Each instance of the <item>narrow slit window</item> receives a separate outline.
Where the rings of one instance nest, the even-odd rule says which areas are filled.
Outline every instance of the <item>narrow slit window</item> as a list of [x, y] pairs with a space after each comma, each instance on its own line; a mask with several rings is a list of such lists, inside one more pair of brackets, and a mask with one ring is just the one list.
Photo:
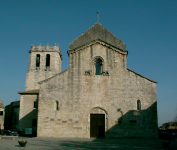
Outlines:
[[139, 110], [140, 112], [141, 108], [141, 101], [139, 99], [137, 102], [137, 110]]
[[39, 68], [40, 66], [40, 54], [37, 54], [36, 57], [36, 68]]
[[59, 108], [59, 103], [60, 102], [56, 101], [56, 109], [58, 112]]

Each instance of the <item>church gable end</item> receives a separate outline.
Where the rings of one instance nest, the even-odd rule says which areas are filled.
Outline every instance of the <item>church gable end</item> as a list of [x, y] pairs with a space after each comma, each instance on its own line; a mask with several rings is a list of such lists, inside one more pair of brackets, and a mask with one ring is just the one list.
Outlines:
[[[39, 88], [39, 93], [35, 98], [33, 95], [33, 103], [37, 98], [38, 108], [35, 108], [35, 112], [38, 116], [34, 119], [38, 118], [37, 123], [37, 137], [76, 137], [81, 138], [100, 137], [105, 138], [114, 137], [157, 137], [157, 109], [156, 82], [145, 77], [127, 68], [127, 56], [126, 45], [100, 24], [96, 23], [89, 29], [80, 36], [70, 43], [70, 49], [68, 50], [69, 60], [69, 68], [61, 73], [59, 69], [48, 77], [37, 83]], [[39, 73], [38, 69], [45, 65], [48, 67], [52, 66], [53, 54], [48, 52], [45, 53], [36, 51], [36, 52], [30, 55], [35, 62], [31, 65], [32, 67], [28, 74], [27, 80], [32, 79], [36, 79], [35, 74], [38, 75]], [[20, 109], [24, 110], [27, 105], [25, 105], [25, 98], [29, 102], [30, 92], [26, 97], [22, 96]], [[44, 75], [50, 72], [49, 70], [40, 70], [40, 74]], [[61, 61], [61, 55], [55, 52]], [[24, 118], [23, 114], [21, 114], [21, 118]], [[23, 130], [25, 129], [25, 125], [23, 125]], [[61, 65], [58, 61], [56, 64]], [[34, 74], [30, 75], [30, 71]]]
[[[126, 63], [127, 51], [123, 51], [108, 44], [100, 40], [94, 40], [88, 44], [81, 47], [79, 47], [73, 50], [69, 50], [68, 52], [69, 58], [69, 69], [72, 73], [73, 75], [77, 75], [78, 73], [81, 75], [89, 75], [89, 76], [98, 74], [103, 76], [105, 75], [109, 75], [110, 72], [112, 76], [113, 75], [118, 75], [118, 72], [122, 71], [126, 69]], [[97, 71], [100, 67], [100, 72], [99, 70], [96, 74], [96, 69]]]

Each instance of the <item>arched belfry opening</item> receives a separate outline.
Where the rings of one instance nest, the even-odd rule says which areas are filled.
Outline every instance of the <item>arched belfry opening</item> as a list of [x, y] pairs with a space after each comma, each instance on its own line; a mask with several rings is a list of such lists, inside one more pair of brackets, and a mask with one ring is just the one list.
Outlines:
[[46, 54], [46, 70], [49, 70], [50, 68], [50, 54]]
[[36, 70], [38, 70], [40, 66], [40, 54], [37, 54], [36, 57]]
[[102, 57], [98, 56], [94, 58], [93, 61], [93, 74], [96, 75], [102, 75], [103, 71], [103, 65], [104, 61]]

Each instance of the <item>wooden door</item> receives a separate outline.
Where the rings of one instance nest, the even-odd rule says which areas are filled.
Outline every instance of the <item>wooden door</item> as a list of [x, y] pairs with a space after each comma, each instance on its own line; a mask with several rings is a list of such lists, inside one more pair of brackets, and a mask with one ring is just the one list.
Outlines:
[[105, 115], [103, 114], [90, 114], [90, 137], [103, 138], [105, 138]]

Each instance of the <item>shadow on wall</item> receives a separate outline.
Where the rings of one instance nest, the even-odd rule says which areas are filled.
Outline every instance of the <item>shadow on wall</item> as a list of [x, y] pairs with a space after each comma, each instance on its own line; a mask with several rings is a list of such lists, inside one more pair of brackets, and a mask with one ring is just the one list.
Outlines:
[[[158, 136], [157, 116], [157, 104], [155, 101], [155, 103], [145, 110], [141, 110], [141, 106], [137, 107], [138, 110], [130, 110], [126, 113], [124, 115], [124, 112], [119, 108], [117, 109], [117, 113], [114, 114], [114, 117], [117, 116], [117, 120], [108, 120], [110, 119], [108, 115], [106, 117], [106, 120], [101, 119], [105, 117], [100, 116], [104, 114], [99, 114], [95, 113], [95, 114], [90, 114], [90, 137], [101, 138], [108, 138], [127, 137], [153, 137], [157, 138]], [[95, 120], [93, 116], [93, 115], [95, 115]], [[109, 129], [106, 131], [105, 133], [105, 129]]]
[[38, 109], [36, 108], [34, 109], [29, 113], [19, 120], [20, 133], [19, 134], [23, 136], [31, 136], [36, 137], [37, 135], [37, 119]]
[[116, 125], [115, 125], [108, 130], [105, 134], [106, 134], [106, 138], [117, 137], [153, 137], [157, 138], [158, 137], [158, 133], [157, 114], [157, 102], [155, 102], [155, 103], [145, 110], [131, 110], [124, 114], [120, 108], [117, 109], [117, 112], [121, 114], [121, 118], [120, 116], [117, 120], [115, 120]]

